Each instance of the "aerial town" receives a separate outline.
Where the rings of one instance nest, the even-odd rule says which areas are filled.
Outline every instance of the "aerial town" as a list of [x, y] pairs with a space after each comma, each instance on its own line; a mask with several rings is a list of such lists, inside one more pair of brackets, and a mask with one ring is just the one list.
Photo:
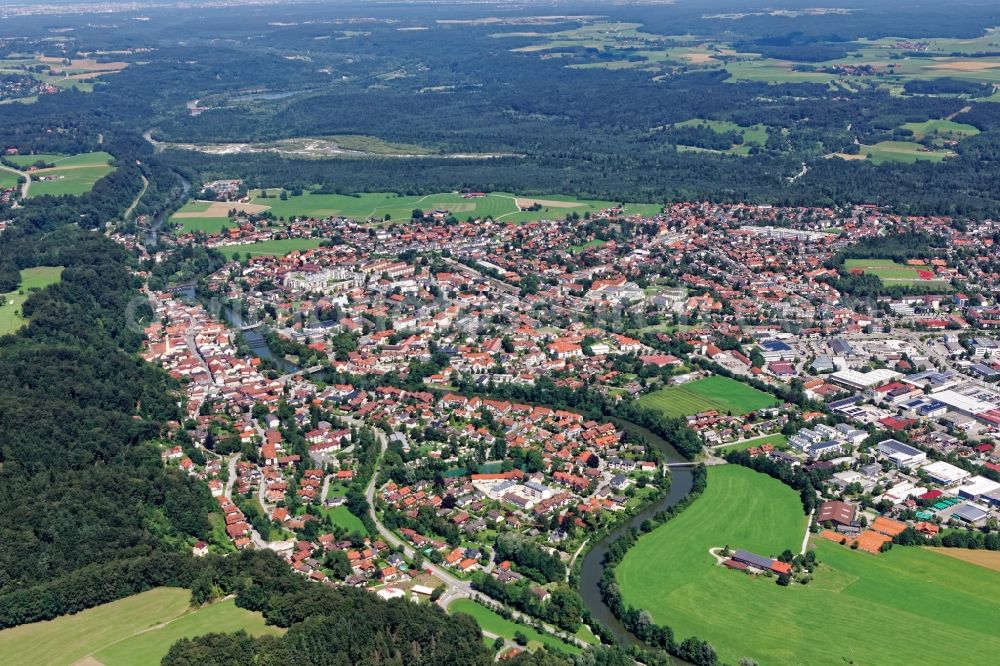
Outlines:
[[[444, 209], [392, 224], [342, 218], [276, 220], [232, 208], [229, 227], [215, 234], [178, 234], [157, 251], [129, 233], [114, 236], [156, 264], [172, 243], [225, 251], [230, 258], [197, 285], [149, 291], [155, 316], [145, 330], [145, 358], [159, 364], [181, 383], [187, 416], [164, 445], [162, 460], [206, 481], [224, 516], [215, 543], [198, 542], [194, 551], [270, 548], [312, 581], [369, 588], [383, 596], [468, 596], [488, 576], [506, 584], [525, 579], [538, 599], [556, 584], [516, 557], [513, 539], [571, 569], [589, 534], [620, 522], [669, 487], [672, 463], [641, 434], [615, 424], [616, 409], [628, 402], [682, 421], [699, 437], [690, 458], [710, 466], [759, 458], [821, 479], [809, 530], [815, 537], [878, 555], [903, 533], [931, 540], [946, 529], [995, 526], [1000, 506], [1000, 386], [1000, 304], [1000, 266], [992, 249], [1000, 227], [990, 222], [960, 226], [945, 218], [893, 216], [867, 205], [841, 210], [688, 203], [667, 205], [659, 215], [641, 217], [620, 206], [588, 216], [517, 224], [485, 219], [460, 220]], [[948, 239], [948, 250], [898, 265], [921, 289], [871, 299], [864, 293], [850, 250], [923, 233]], [[790, 564], [738, 549], [724, 562], [732, 568], [790, 576]], [[241, 255], [259, 242], [284, 238], [323, 238], [321, 246], [277, 255]], [[239, 184], [227, 181], [213, 185], [230, 202]]]

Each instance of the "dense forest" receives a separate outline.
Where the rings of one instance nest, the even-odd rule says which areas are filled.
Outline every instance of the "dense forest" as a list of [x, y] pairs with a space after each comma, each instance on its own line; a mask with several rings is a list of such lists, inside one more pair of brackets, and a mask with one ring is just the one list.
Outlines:
[[20, 228], [6, 231], [0, 245], [0, 265], [22, 268], [35, 265], [65, 266], [60, 283], [31, 295], [22, 308], [30, 322], [20, 333], [0, 340], [0, 507], [0, 543], [0, 595], [53, 581], [86, 566], [113, 567], [118, 562], [164, 549], [173, 550], [190, 538], [208, 536], [211, 501], [206, 488], [178, 472], [165, 470], [156, 447], [148, 443], [164, 435], [164, 424], [180, 415], [171, 394], [172, 382], [160, 369], [142, 362], [136, 355], [141, 334], [125, 325], [126, 310], [137, 286], [124, 251], [103, 237], [68, 226], [48, 233], [24, 234]]
[[[329, 135], [350, 135], [421, 146], [433, 152], [506, 155], [492, 159], [361, 157], [291, 159], [268, 153], [217, 155], [168, 148], [161, 156], [163, 164], [201, 179], [238, 176], [252, 185], [316, 187], [332, 192], [386, 191], [422, 193], [470, 188], [535, 194], [555, 192], [615, 200], [656, 201], [703, 199], [800, 205], [874, 202], [905, 212], [979, 216], [1000, 214], [1000, 201], [991, 167], [1000, 157], [997, 103], [980, 101], [987, 88], [950, 77], [908, 84], [906, 96], [863, 84], [851, 90], [815, 83], [732, 82], [724, 69], [684, 69], [655, 77], [639, 69], [565, 68], [559, 59], [514, 50], [537, 41], [518, 34], [521, 25], [453, 23], [483, 15], [475, 6], [344, 5], [328, 16], [325, 9], [288, 7], [283, 23], [268, 22], [266, 13], [161, 12], [155, 20], [114, 34], [95, 26], [78, 26], [71, 43], [87, 50], [141, 46], [156, 49], [123, 57], [134, 65], [96, 85], [92, 93], [69, 92], [43, 96], [33, 105], [8, 105], [0, 121], [0, 142], [26, 152], [57, 149], [68, 152], [92, 147], [97, 140], [144, 143], [140, 133], [180, 143], [250, 142]], [[718, 35], [749, 51], [808, 62], [842, 53], [848, 40], [883, 35], [926, 36], [932, 15], [935, 36], [971, 37], [1000, 22], [996, 7], [964, 7], [960, 13], [926, 3], [905, 7], [882, 0], [860, 12], [789, 17], [747, 15], [737, 21], [712, 18], [707, 6], [731, 6], [722, 2], [615, 8], [615, 20], [636, 20], [647, 33]], [[825, 155], [904, 137], [903, 123], [947, 117], [968, 107], [961, 119], [983, 132], [954, 145], [956, 156], [943, 162], [885, 163], [821, 158]], [[738, 134], [673, 126], [691, 119], [726, 120], [745, 127], [761, 123], [768, 127], [768, 140], [746, 156], [677, 150], [682, 144], [724, 151]], [[572, 29], [580, 24], [569, 19], [534, 25], [536, 34]], [[23, 20], [24, 36], [43, 31], [44, 22]], [[355, 20], [365, 28], [356, 34], [330, 27]], [[184, 103], [195, 99], [205, 110], [193, 116]], [[533, 8], [514, 8], [511, 17], [532, 12]], [[809, 169], [792, 183], [804, 160]], [[580, 16], [594, 8], [580, 1]]]

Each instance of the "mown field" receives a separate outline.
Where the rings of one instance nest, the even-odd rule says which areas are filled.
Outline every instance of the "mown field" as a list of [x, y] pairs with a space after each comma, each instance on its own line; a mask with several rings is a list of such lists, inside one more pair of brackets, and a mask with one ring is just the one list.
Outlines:
[[253, 635], [282, 633], [281, 629], [266, 626], [260, 614], [237, 608], [232, 599], [195, 610], [190, 609], [190, 591], [178, 588], [157, 588], [134, 596], [50, 621], [31, 624], [0, 631], [0, 663], [70, 665], [90, 657], [92, 666], [152, 666], [157, 665], [175, 641], [183, 637], [193, 637], [214, 631], [232, 632], [242, 629]]
[[683, 385], [666, 387], [645, 395], [639, 399], [640, 405], [654, 409], [669, 417], [687, 416], [710, 410], [740, 415], [779, 404], [779, 400], [770, 394], [760, 391], [738, 381], [723, 376], [710, 376]]
[[859, 154], [863, 155], [875, 164], [879, 164], [887, 162], [900, 162], [911, 163], [922, 160], [939, 162], [948, 157], [954, 156], [954, 152], [947, 150], [937, 150], [927, 151], [921, 144], [905, 141], [883, 141], [872, 145], [861, 145]]
[[[29, 197], [48, 195], [79, 195], [90, 191], [96, 181], [111, 173], [115, 169], [108, 163], [114, 158], [106, 152], [92, 152], [73, 155], [44, 154], [8, 156], [8, 160], [22, 168], [30, 166], [39, 161], [55, 165], [50, 168], [41, 169], [31, 172], [32, 181], [29, 191]], [[41, 178], [49, 178], [52, 180], [38, 180]]]
[[740, 451], [768, 444], [773, 446], [777, 449], [782, 450], [788, 449], [787, 438], [784, 434], [776, 433], [775, 434], [760, 436], [727, 446], [720, 447], [719, 452], [723, 454], [733, 451]]
[[226, 246], [218, 249], [228, 257], [243, 259], [246, 255], [255, 256], [283, 256], [294, 251], [302, 251], [320, 246], [322, 239], [316, 238], [302, 238], [279, 239], [250, 244]]
[[[549, 195], [537, 197], [523, 197], [507, 193], [491, 193], [482, 198], [468, 199], [457, 193], [444, 193], [421, 196], [402, 196], [391, 193], [368, 193], [355, 196], [346, 195], [305, 193], [300, 196], [290, 196], [284, 201], [279, 198], [279, 190], [269, 190], [267, 199], [260, 197], [260, 191], [253, 199], [253, 203], [269, 206], [273, 215], [280, 218], [341, 216], [361, 220], [372, 219], [402, 221], [410, 220], [413, 210], [418, 209], [428, 213], [436, 209], [446, 210], [459, 219], [490, 217], [515, 222], [524, 222], [542, 219], [561, 219], [574, 212], [582, 216], [588, 212], [593, 213], [616, 205], [620, 202], [584, 200], [558, 195]], [[627, 212], [654, 214], [662, 210], [658, 204], [634, 204], [627, 207]], [[536, 201], [542, 204], [541, 210], [521, 212], [519, 203], [529, 204]]]
[[0, 189], [7, 189], [15, 187], [19, 183], [19, 178], [15, 173], [4, 170], [0, 170]]
[[718, 546], [742, 547], [763, 555], [777, 555], [786, 547], [797, 553], [806, 524], [796, 492], [775, 480], [739, 466], [710, 467], [707, 491], [681, 515], [640, 539], [616, 570], [626, 603], [648, 610], [657, 622], [671, 624], [678, 640], [694, 634], [714, 644], [723, 662], [736, 663], [741, 656], [750, 656], [763, 664], [840, 664], [993, 663], [1000, 647], [1000, 636], [995, 629], [1000, 619], [1000, 574], [926, 549], [898, 547], [887, 553], [874, 556], [827, 542], [812, 543], [821, 565], [811, 584], [779, 587], [773, 578], [754, 578], [716, 566], [707, 549]]
[[535, 650], [542, 646], [558, 651], [571, 654], [578, 654], [583, 651], [578, 646], [565, 643], [555, 637], [538, 631], [533, 628], [505, 619], [495, 612], [469, 599], [457, 599], [449, 604], [448, 609], [449, 613], [461, 612], [470, 615], [476, 619], [482, 629], [513, 641], [515, 632], [519, 631], [525, 635], [529, 641], [527, 646], [529, 650]]
[[4, 304], [0, 306], [0, 335], [14, 333], [27, 322], [21, 315], [21, 307], [33, 290], [41, 289], [59, 281], [63, 267], [47, 267], [43, 266], [25, 269], [21, 271], [21, 282], [18, 289], [2, 295]]

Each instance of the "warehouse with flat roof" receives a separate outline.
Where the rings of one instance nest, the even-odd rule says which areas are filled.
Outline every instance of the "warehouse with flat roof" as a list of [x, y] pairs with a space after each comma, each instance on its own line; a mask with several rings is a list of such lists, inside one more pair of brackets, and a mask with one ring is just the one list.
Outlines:
[[969, 472], [944, 461], [934, 461], [921, 468], [936, 483], [946, 486], [950, 486], [958, 483], [971, 476]]
[[884, 456], [893, 464], [898, 467], [909, 467], [926, 461], [926, 453], [916, 448], [894, 439], [888, 439], [878, 444], [878, 450], [880, 454]]
[[867, 372], [862, 372], [850, 369], [838, 371], [830, 375], [831, 381], [855, 390], [862, 390], [884, 384], [895, 379], [904, 376], [900, 373], [887, 369], [878, 369]]

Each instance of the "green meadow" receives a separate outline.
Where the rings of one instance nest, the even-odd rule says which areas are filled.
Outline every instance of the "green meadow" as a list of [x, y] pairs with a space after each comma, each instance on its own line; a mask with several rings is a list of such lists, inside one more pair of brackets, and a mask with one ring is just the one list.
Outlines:
[[43, 154], [8, 156], [9, 161], [23, 168], [30, 166], [39, 161], [54, 165], [50, 168], [41, 169], [31, 172], [30, 176], [32, 180], [29, 191], [29, 197], [48, 195], [58, 196], [63, 195], [79, 195], [89, 192], [97, 181], [115, 170], [109, 163], [114, 158], [106, 152], [93, 152], [74, 155]]
[[[322, 194], [306, 192], [299, 196], [288, 196], [286, 200], [279, 199], [280, 190], [268, 190], [268, 198], [262, 198], [258, 190], [252, 203], [269, 206], [273, 215], [280, 218], [341, 216], [358, 220], [372, 219], [403, 222], [409, 220], [415, 208], [427, 213], [437, 209], [446, 210], [460, 220], [490, 217], [494, 219], [515, 222], [525, 222], [543, 219], [561, 219], [574, 212], [583, 215], [615, 206], [620, 202], [575, 199], [560, 195], [530, 196], [523, 197], [507, 193], [491, 193], [479, 198], [466, 198], [457, 193], [444, 193], [419, 196], [404, 196], [391, 193], [367, 193], [358, 195]], [[626, 213], [656, 214], [662, 209], [657, 204], [633, 204], [626, 207]], [[539, 201], [543, 206], [537, 211], [520, 211], [519, 203]]]
[[528, 639], [528, 650], [535, 650], [542, 646], [552, 650], [572, 654], [578, 654], [583, 651], [578, 646], [566, 643], [555, 637], [532, 628], [504, 618], [495, 612], [470, 599], [457, 599], [449, 604], [448, 613], [462, 612], [475, 618], [483, 630], [513, 641], [515, 632], [521, 631]]
[[220, 251], [231, 259], [242, 259], [248, 254], [252, 256], [283, 256], [294, 251], [302, 251], [320, 246], [321, 238], [305, 238], [297, 237], [295, 238], [279, 239], [250, 244], [235, 245], [220, 247]]
[[781, 433], [770, 434], [745, 440], [728, 446], [720, 447], [719, 452], [723, 455], [732, 451], [741, 451], [768, 444], [780, 450], [788, 450], [787, 437]]
[[972, 125], [944, 119], [936, 119], [920, 122], [903, 123], [902, 128], [912, 131], [915, 139], [920, 140], [928, 136], [936, 138], [958, 140], [979, 134], [980, 130]]
[[666, 387], [642, 396], [639, 400], [640, 405], [656, 410], [669, 417], [687, 416], [710, 410], [739, 415], [780, 404], [779, 400], [773, 396], [730, 378], [714, 375], [681, 385]]
[[7, 189], [15, 187], [19, 181], [19, 177], [15, 174], [9, 171], [4, 170], [0, 170], [0, 189]]
[[678, 641], [693, 634], [713, 644], [723, 662], [734, 663], [746, 655], [763, 664], [843, 664], [992, 663], [1000, 652], [1000, 635], [996, 631], [1000, 617], [1000, 573], [924, 549], [899, 547], [876, 556], [820, 540], [812, 544], [821, 565], [808, 585], [777, 586], [774, 578], [749, 576], [717, 565], [707, 549], [727, 545], [774, 557], [786, 548], [798, 553], [806, 524], [797, 493], [780, 482], [745, 468], [727, 465], [709, 468], [708, 486], [704, 494], [680, 515], [639, 540], [615, 571], [626, 603], [649, 611], [656, 622], [671, 625]]
[[230, 632], [242, 629], [253, 635], [282, 633], [280, 629], [265, 626], [262, 616], [236, 607], [232, 599], [197, 609], [190, 608], [190, 590], [162, 587], [50, 621], [34, 623], [0, 631], [0, 662], [7, 664], [46, 664], [71, 665], [90, 658], [90, 663], [108, 666], [152, 666], [159, 663], [174, 642], [183, 637], [193, 637], [216, 631]]
[[920, 144], [907, 141], [884, 141], [871, 145], [861, 144], [859, 153], [875, 164], [880, 164], [886, 162], [898, 162], [911, 163], [922, 160], [939, 162], [950, 156], [954, 156], [954, 152], [947, 150], [929, 150]]
[[20, 272], [21, 282], [16, 290], [1, 295], [5, 301], [0, 307], [0, 336], [15, 332], [27, 323], [21, 313], [21, 309], [24, 303], [33, 291], [44, 288], [59, 281], [64, 267], [49, 267], [44, 266], [24, 269]]
[[329, 517], [335, 526], [341, 527], [351, 532], [358, 532], [362, 534], [367, 534], [367, 530], [361, 519], [351, 513], [345, 505], [335, 507], [323, 508], [319, 510], [322, 515]]
[[749, 126], [742, 126], [730, 121], [692, 119], [676, 124], [677, 127], [700, 126], [706, 127], [719, 134], [730, 132], [739, 132], [742, 136], [743, 142], [728, 149], [722, 151], [686, 146], [677, 146], [682, 150], [694, 151], [715, 152], [746, 156], [749, 152], [751, 146], [765, 146], [769, 135], [766, 125], [760, 124]]

